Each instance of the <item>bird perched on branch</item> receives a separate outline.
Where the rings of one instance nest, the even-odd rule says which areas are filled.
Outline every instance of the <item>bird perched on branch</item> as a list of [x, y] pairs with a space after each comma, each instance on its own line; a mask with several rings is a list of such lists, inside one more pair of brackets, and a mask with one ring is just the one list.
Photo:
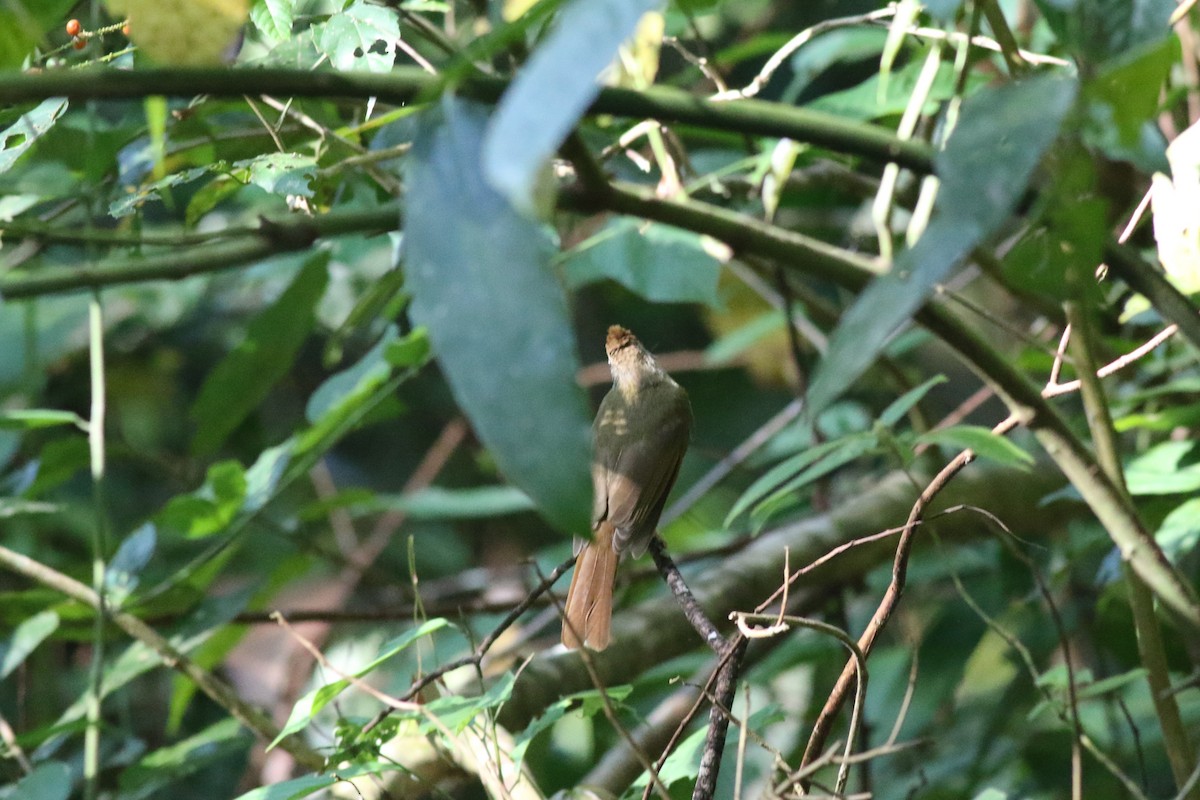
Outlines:
[[592, 471], [594, 491], [593, 536], [580, 550], [565, 605], [562, 641], [568, 648], [588, 647], [600, 651], [609, 645], [615, 572], [619, 559], [625, 554], [642, 555], [653, 537], [667, 497], [675, 481], [688, 443], [693, 418], [686, 392], [659, 365], [632, 332], [616, 324], [607, 330], [606, 350], [614, 384], [601, 403], [593, 426], [594, 448]]

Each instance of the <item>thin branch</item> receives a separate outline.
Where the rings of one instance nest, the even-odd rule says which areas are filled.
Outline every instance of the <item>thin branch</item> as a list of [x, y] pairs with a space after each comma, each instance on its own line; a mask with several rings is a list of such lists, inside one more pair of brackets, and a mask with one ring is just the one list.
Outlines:
[[[198, 665], [140, 619], [126, 612], [114, 611], [108, 617], [116, 626], [157, 653], [165, 666], [171, 667], [193, 681], [202, 692], [265, 741], [271, 741], [278, 735], [279, 729], [264, 713], [241, 700], [233, 688], [211, 673]], [[0, 565], [62, 594], [93, 609], [98, 609], [101, 601], [99, 596], [89, 587], [58, 571], [4, 546], [0, 546]], [[324, 759], [296, 736], [288, 736], [279, 745], [307, 769], [318, 770], [324, 766]]]

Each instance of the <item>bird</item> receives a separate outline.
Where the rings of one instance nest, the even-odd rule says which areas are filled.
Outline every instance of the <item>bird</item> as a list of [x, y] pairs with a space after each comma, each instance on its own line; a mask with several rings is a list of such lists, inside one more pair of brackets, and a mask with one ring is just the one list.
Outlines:
[[591, 539], [582, 541], [564, 608], [562, 643], [571, 650], [584, 646], [599, 652], [610, 644], [614, 583], [618, 561], [627, 554], [636, 557], [644, 553], [656, 531], [666, 500], [676, 480], [690, 439], [693, 417], [687, 392], [663, 369], [632, 332], [618, 324], [608, 327], [605, 346], [613, 384], [600, 404], [593, 426], [593, 458], [591, 467], [594, 495]]

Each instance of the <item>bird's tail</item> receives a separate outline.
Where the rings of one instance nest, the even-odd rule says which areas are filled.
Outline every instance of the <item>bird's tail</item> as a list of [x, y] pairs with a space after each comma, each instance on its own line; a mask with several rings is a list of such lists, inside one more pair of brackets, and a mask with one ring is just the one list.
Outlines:
[[562, 631], [562, 643], [573, 650], [584, 645], [596, 651], [605, 649], [610, 641], [614, 583], [618, 557], [612, 546], [613, 528], [608, 522], [601, 522], [594, 535], [579, 554], [567, 596]]

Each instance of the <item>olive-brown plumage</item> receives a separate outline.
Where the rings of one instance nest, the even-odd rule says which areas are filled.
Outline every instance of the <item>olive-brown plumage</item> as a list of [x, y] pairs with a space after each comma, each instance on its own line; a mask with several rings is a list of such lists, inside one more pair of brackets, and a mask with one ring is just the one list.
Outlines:
[[593, 537], [581, 550], [567, 596], [562, 641], [570, 649], [585, 645], [597, 651], [606, 648], [610, 639], [613, 587], [617, 564], [622, 554], [642, 555], [655, 531], [687, 446], [693, 418], [686, 393], [656, 362], [631, 332], [615, 324], [608, 330], [606, 349], [614, 384], [601, 403], [593, 428], [594, 446], [592, 473], [594, 490]]

